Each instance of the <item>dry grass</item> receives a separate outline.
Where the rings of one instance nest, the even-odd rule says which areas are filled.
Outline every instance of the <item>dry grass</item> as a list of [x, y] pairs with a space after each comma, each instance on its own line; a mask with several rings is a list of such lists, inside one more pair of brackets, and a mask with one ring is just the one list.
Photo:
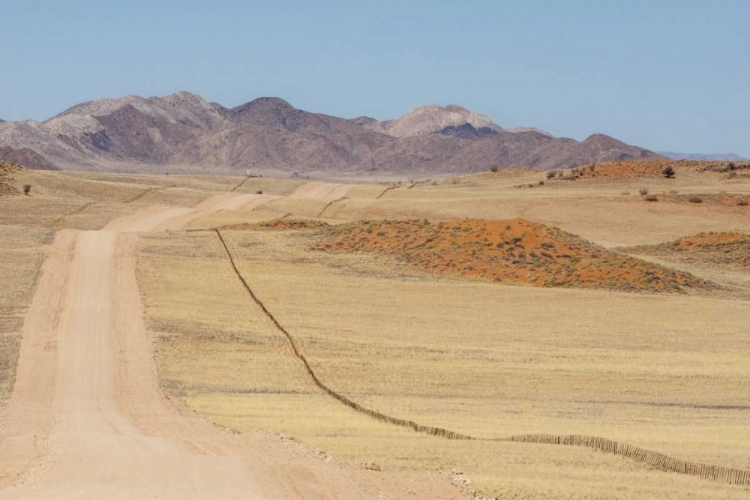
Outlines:
[[52, 242], [55, 233], [46, 229], [15, 226], [0, 226], [0, 281], [3, 285], [0, 289], [0, 407], [7, 399], [11, 393], [15, 376], [15, 370], [21, 339], [20, 335], [23, 327], [23, 320], [26, 308], [30, 305], [41, 268], [47, 254], [47, 245]]
[[24, 169], [24, 167], [0, 161], [0, 196], [10, 196], [19, 195], [22, 191], [14, 180], [14, 174], [18, 173]]
[[306, 183], [302, 180], [290, 179], [279, 179], [260, 177], [258, 178], [248, 178], [237, 191], [243, 193], [256, 193], [262, 190], [262, 194], [282, 196], [287, 196], [291, 194]]
[[31, 196], [3, 196], [0, 192], [0, 224], [88, 230], [100, 229], [112, 219], [136, 212], [145, 206], [160, 205], [183, 207], [192, 207], [210, 196], [226, 191], [238, 182], [235, 177], [159, 176], [106, 174], [79, 174], [16, 169], [7, 176], [15, 186], [32, 185]]
[[[379, 258], [309, 252], [312, 237], [305, 231], [256, 231], [224, 233], [246, 278], [277, 317], [300, 341], [307, 357], [325, 382], [354, 400], [385, 413], [479, 436], [496, 437], [533, 432], [598, 434], [684, 458], [743, 468], [750, 467], [748, 410], [735, 407], [744, 396], [748, 370], [745, 361], [750, 345], [743, 333], [748, 316], [746, 303], [695, 297], [649, 297], [607, 292], [541, 289], [437, 280], [418, 274], [401, 278], [401, 268]], [[150, 320], [156, 330], [169, 333], [159, 341], [160, 364], [166, 387], [218, 423], [243, 431], [257, 428], [292, 434], [339, 457], [359, 461], [373, 460], [386, 468], [448, 470], [459, 466], [479, 489], [510, 498], [607, 498], [614, 487], [620, 497], [701, 498], [740, 498], [747, 491], [651, 471], [629, 461], [585, 450], [513, 443], [445, 442], [408, 433], [359, 416], [315, 391], [277, 333], [265, 328], [263, 317], [233, 276], [228, 263], [219, 256], [214, 234], [149, 237], [140, 278]]]
[[[316, 232], [283, 222], [279, 231], [228, 231], [224, 234], [245, 278], [296, 340], [325, 383], [350, 398], [383, 413], [486, 438], [532, 433], [600, 435], [684, 459], [750, 469], [750, 404], [747, 400], [750, 308], [747, 300], [675, 294], [648, 295], [596, 290], [525, 287], [461, 280], [380, 255], [312, 251]], [[286, 342], [238, 282], [214, 233], [181, 232], [144, 236], [138, 276], [149, 326], [154, 330], [162, 387], [219, 424], [240, 431], [265, 430], [290, 434], [346, 460], [375, 462], [387, 469], [463, 470], [477, 489], [506, 498], [585, 498], [746, 499], [749, 489], [655, 471], [628, 460], [585, 449], [518, 443], [449, 441], [423, 436], [364, 417], [325, 396], [314, 386]], [[514, 189], [515, 184], [542, 180], [541, 172], [483, 174], [392, 189], [378, 199], [385, 186], [355, 186], [326, 210], [325, 217], [337, 220], [427, 218], [434, 223], [459, 218], [524, 219], [555, 226], [603, 246], [654, 244], [706, 231], [750, 231], [746, 207], [711, 203], [710, 196], [749, 197], [750, 182], [688, 167], [677, 169], [677, 179], [610, 177], [577, 182], [551, 182], [533, 189]], [[32, 196], [0, 196], [0, 224], [34, 227], [0, 228], [0, 272], [13, 284], [0, 294], [6, 334], [0, 334], [0, 376], [9, 379], [23, 313], [52, 227], [97, 228], [110, 218], [154, 204], [192, 205], [208, 196], [237, 187], [242, 178], [45, 173], [24, 171], [9, 174], [12, 185], [32, 184]], [[191, 225], [195, 228], [259, 223], [283, 216], [317, 215], [331, 199], [302, 198], [275, 199], [254, 210], [221, 211]], [[705, 203], [645, 203], [638, 196], [618, 196], [624, 189], [634, 193], [645, 184], [654, 193], [676, 189], [685, 196], [701, 194]], [[238, 190], [286, 196], [300, 189], [298, 181], [251, 180]]]
[[708, 232], [682, 238], [671, 242], [658, 245], [631, 247], [621, 249], [624, 251], [635, 254], [658, 256], [668, 257], [686, 263], [745, 269], [750, 269], [750, 234], [738, 232]]
[[207, 217], [197, 219], [186, 226], [190, 230], [198, 230], [216, 228], [254, 226], [260, 223], [276, 220], [285, 215], [277, 212], [272, 212], [266, 211], [262, 210], [243, 210], [239, 211], [221, 210]]
[[271, 230], [284, 231], [293, 230], [316, 229], [330, 228], [330, 224], [319, 220], [296, 219], [286, 218], [277, 218], [277, 219], [256, 223], [246, 223], [222, 226], [220, 230]]
[[[434, 222], [465, 218], [474, 218], [504, 220], [519, 217], [549, 226], [554, 226], [606, 247], [654, 244], [705, 231], [750, 231], [748, 208], [739, 204], [740, 197], [750, 198], [750, 182], [730, 184], [718, 177], [693, 171], [689, 171], [672, 180], [657, 177], [649, 179], [647, 187], [657, 193], [679, 190], [685, 196], [698, 192], [708, 200], [699, 206], [688, 202], [670, 202], [671, 195], [658, 194], [660, 203], [645, 203], [640, 196], [620, 196], [624, 190], [635, 194], [644, 184], [644, 179], [604, 179], [585, 182], [558, 182], [533, 189], [514, 189], [513, 184], [519, 180], [478, 176], [458, 178], [455, 184], [444, 181], [436, 185], [420, 185], [412, 189], [399, 188], [390, 191], [380, 199], [350, 197], [329, 208], [324, 215], [328, 218], [347, 221], [369, 219], [427, 219]], [[312, 217], [319, 206], [299, 209], [288, 201], [280, 200], [273, 203], [281, 213], [289, 212], [296, 216]], [[722, 197], [721, 192], [728, 189], [737, 190], [726, 197], [731, 203], [710, 203], [711, 196]], [[538, 179], [541, 174], [535, 173], [528, 179]]]

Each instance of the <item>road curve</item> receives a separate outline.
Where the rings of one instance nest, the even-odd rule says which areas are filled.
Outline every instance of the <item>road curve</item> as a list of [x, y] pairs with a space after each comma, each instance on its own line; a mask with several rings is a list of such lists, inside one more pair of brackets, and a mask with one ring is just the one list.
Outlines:
[[461, 495], [443, 476], [417, 476], [409, 478], [343, 467], [335, 462], [326, 464], [305, 449], [266, 435], [238, 436], [223, 431], [165, 399], [160, 390], [153, 360], [153, 343], [143, 323], [142, 306], [135, 276], [139, 243], [137, 232], [182, 227], [192, 220], [221, 209], [238, 209], [253, 201], [252, 196], [229, 193], [209, 199], [192, 209], [152, 208], [111, 223], [102, 231], [59, 231], [26, 320], [14, 394], [0, 417], [0, 499], [126, 499], [288, 498], [292, 499], [377, 498], [436, 498], [457, 498]]

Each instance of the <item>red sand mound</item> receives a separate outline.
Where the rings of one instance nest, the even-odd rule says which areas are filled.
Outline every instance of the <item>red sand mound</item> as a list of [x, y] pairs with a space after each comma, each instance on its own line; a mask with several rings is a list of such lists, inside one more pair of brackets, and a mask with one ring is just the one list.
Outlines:
[[521, 219], [498, 221], [468, 219], [434, 224], [421, 220], [398, 221], [369, 221], [346, 224], [330, 228], [314, 248], [334, 252], [351, 252], [362, 251], [390, 255], [425, 269], [470, 278], [491, 280], [498, 283], [517, 284], [545, 287], [573, 287], [633, 291], [666, 292], [684, 292], [688, 289], [711, 289], [716, 285], [688, 274], [671, 270], [627, 256], [612, 252], [566, 232]]
[[[583, 166], [569, 170], [557, 171], [555, 176], [549, 179], [552, 180], [613, 179], [622, 179], [645, 178], [664, 177], [664, 170], [668, 167], [672, 167], [675, 171], [675, 176], [679, 176], [680, 172], [691, 169], [702, 172], [727, 172], [730, 168], [731, 162], [707, 161], [658, 159], [654, 160], [615, 162]], [[734, 169], [740, 168], [743, 164], [735, 164]]]
[[658, 245], [633, 247], [622, 249], [625, 251], [636, 254], [673, 257], [683, 261], [696, 263], [730, 267], [750, 268], [750, 235], [738, 232], [709, 232], [687, 237], [668, 243]]

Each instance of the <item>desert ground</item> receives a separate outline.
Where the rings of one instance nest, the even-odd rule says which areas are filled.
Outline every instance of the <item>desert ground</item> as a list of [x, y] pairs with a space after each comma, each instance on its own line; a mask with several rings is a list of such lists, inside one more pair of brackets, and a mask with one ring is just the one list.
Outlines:
[[[512, 168], [466, 176], [385, 183], [247, 177], [43, 172], [4, 164], [0, 172], [0, 397], [0, 498], [345, 498], [398, 498], [607, 499], [611, 498], [740, 499], [750, 494], [750, 205], [750, 169], [721, 162], [657, 161], [595, 165], [552, 173]], [[674, 179], [662, 175], [666, 165], [675, 168]]]

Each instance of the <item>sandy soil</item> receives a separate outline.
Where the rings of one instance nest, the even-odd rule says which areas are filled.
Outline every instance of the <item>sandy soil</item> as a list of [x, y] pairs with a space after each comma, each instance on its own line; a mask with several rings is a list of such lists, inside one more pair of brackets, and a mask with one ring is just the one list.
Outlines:
[[228, 193], [208, 199], [193, 209], [151, 208], [109, 224], [105, 230], [80, 232], [64, 230], [58, 234], [26, 320], [14, 393], [0, 420], [0, 498], [327, 498], [455, 498], [461, 495], [446, 477], [430, 475], [408, 477], [347, 468], [334, 461], [325, 462], [305, 447], [281, 438], [262, 434], [241, 436], [224, 432], [161, 396], [153, 363], [152, 342], [143, 324], [141, 301], [135, 277], [139, 231], [180, 228], [193, 219], [223, 209], [238, 209], [253, 202], [253, 196]]
[[352, 185], [311, 182], [302, 186], [289, 196], [290, 198], [295, 199], [301, 198], [322, 199], [334, 200], [344, 197], [354, 186]]

